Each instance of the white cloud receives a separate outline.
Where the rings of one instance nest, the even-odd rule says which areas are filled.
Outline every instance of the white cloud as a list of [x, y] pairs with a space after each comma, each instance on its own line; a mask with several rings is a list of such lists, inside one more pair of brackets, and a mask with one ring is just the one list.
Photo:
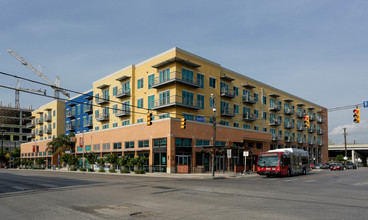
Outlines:
[[368, 121], [362, 121], [359, 123], [355, 123], [353, 122], [348, 124], [342, 125], [340, 125], [334, 128], [329, 132], [329, 136], [332, 136], [343, 135], [343, 128], [347, 128], [347, 133], [353, 134], [357, 136], [366, 136], [368, 133]]

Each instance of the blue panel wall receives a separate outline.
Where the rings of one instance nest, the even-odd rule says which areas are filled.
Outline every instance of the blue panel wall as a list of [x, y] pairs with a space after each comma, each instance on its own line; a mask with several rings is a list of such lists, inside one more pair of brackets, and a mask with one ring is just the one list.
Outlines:
[[66, 102], [65, 113], [65, 134], [70, 134], [72, 131], [76, 134], [90, 131], [93, 127], [92, 124], [93, 110], [92, 101], [93, 95], [93, 91], [89, 92], [74, 98]]

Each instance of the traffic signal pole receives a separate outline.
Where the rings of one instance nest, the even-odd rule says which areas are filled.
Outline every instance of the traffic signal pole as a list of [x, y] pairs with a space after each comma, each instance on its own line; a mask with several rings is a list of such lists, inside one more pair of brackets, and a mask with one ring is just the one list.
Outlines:
[[216, 109], [215, 102], [216, 98], [215, 98], [212, 93], [211, 96], [213, 104], [213, 119], [212, 117], [213, 121], [213, 140], [212, 157], [212, 177], [215, 177], [215, 165], [214, 167], [215, 161], [215, 152], [216, 136]]

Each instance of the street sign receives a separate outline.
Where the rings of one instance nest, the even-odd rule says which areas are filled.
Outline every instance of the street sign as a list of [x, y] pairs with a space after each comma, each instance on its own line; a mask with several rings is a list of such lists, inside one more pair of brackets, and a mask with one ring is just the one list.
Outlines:
[[84, 144], [83, 143], [83, 138], [81, 136], [79, 140], [80, 144], [81, 149], [82, 148]]
[[368, 107], [368, 101], [364, 101], [363, 103], [363, 107], [366, 108]]
[[243, 156], [245, 157], [249, 156], [249, 151], [243, 151]]
[[231, 158], [231, 149], [228, 149], [227, 152], [227, 158]]
[[195, 116], [195, 121], [204, 122], [205, 122], [205, 117], [201, 116]]

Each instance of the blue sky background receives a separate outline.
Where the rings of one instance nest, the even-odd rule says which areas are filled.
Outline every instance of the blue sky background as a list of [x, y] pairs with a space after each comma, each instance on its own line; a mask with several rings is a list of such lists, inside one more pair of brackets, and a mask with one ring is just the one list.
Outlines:
[[[36, 67], [41, 63], [43, 72], [53, 81], [58, 74], [62, 79], [62, 86], [79, 91], [86, 91], [92, 88], [92, 82], [131, 64], [135, 64], [176, 46], [220, 64], [225, 67], [328, 108], [357, 104], [368, 100], [367, 88], [368, 76], [368, 1], [363, 0], [347, 1], [326, 0], [230, 1], [199, 0], [175, 1], [170, 0], [144, 1], [117, 1], [69, 0], [57, 1], [35, 0], [1, 0], [0, 27], [0, 71], [10, 73], [40, 81], [36, 75], [7, 53], [7, 49], [12, 48]], [[343, 143], [343, 127], [348, 127], [348, 142], [368, 143], [368, 108], [361, 110], [361, 124], [352, 123], [353, 109], [329, 113], [329, 138], [338, 145]], [[21, 107], [38, 107], [53, 100], [21, 93]], [[0, 101], [3, 105], [14, 104], [14, 91], [0, 88]], [[16, 79], [0, 76], [0, 85], [16, 86]], [[37, 89], [41, 86], [22, 81], [21, 87]], [[52, 91], [48, 89], [48, 94], [53, 95]]]

